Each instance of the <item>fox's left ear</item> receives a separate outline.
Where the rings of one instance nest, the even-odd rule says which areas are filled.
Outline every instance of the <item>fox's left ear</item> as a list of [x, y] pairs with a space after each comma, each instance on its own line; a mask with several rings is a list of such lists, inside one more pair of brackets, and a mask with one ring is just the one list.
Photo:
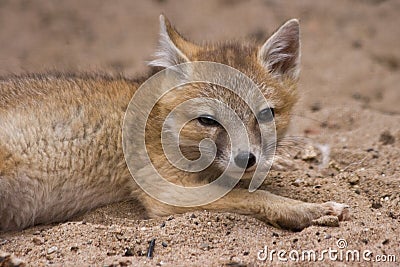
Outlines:
[[151, 66], [167, 68], [178, 64], [185, 63], [190, 61], [190, 56], [200, 48], [198, 46], [184, 39], [172, 26], [168, 19], [163, 16], [165, 15], [160, 15], [160, 33], [159, 44], [158, 49], [155, 54], [155, 59], [147, 63]]
[[282, 78], [286, 77], [293, 79], [297, 79], [300, 72], [300, 36], [299, 21], [296, 19], [291, 19], [281, 26], [261, 47], [258, 52], [258, 60], [270, 73], [277, 77]]

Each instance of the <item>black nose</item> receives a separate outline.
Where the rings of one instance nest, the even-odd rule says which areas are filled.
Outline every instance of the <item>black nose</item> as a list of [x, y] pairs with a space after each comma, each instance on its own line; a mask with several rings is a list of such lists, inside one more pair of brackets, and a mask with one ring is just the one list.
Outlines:
[[238, 166], [245, 169], [252, 167], [256, 162], [256, 158], [254, 154], [245, 152], [241, 152], [236, 156], [234, 160], [237, 166]]

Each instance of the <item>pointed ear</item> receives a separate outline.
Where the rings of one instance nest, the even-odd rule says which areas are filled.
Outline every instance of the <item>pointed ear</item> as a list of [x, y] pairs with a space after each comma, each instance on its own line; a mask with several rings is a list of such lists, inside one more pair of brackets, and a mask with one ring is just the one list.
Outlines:
[[160, 33], [159, 44], [158, 49], [155, 54], [155, 59], [149, 62], [148, 65], [156, 67], [162, 67], [167, 68], [172, 66], [190, 61], [189, 57], [199, 49], [198, 46], [184, 39], [172, 26], [168, 19], [161, 15], [160, 16]]
[[297, 79], [300, 72], [300, 36], [299, 21], [296, 19], [291, 19], [281, 26], [261, 47], [258, 52], [258, 60], [267, 70], [275, 76], [281, 78], [287, 77], [293, 79]]

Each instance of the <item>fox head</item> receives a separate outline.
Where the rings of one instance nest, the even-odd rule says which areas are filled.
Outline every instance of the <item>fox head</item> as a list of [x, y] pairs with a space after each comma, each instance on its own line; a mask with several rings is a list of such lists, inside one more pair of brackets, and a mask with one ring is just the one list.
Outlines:
[[[251, 42], [227, 42], [199, 45], [189, 41], [176, 31], [165, 17], [160, 15], [160, 30], [159, 48], [153, 60], [148, 64], [157, 70], [169, 68], [184, 63], [204, 61], [220, 63], [231, 67], [239, 71], [251, 79], [262, 94], [257, 96], [247, 93], [248, 88], [245, 83], [237, 85], [248, 99], [244, 99], [228, 89], [218, 85], [207, 83], [201, 83], [186, 84], [168, 92], [160, 100], [153, 110], [153, 115], [158, 121], [149, 121], [157, 129], [180, 134], [174, 136], [179, 144], [178, 148], [185, 157], [190, 160], [197, 160], [203, 152], [213, 154], [214, 158], [212, 164], [205, 170], [217, 174], [223, 172], [230, 163], [234, 167], [232, 171], [239, 170], [244, 171], [244, 175], [250, 177], [258, 165], [269, 159], [263, 158], [263, 150], [279, 142], [284, 135], [288, 127], [291, 110], [296, 101], [296, 86], [299, 74], [300, 54], [299, 25], [298, 20], [294, 19], [288, 21], [279, 28], [273, 35], [262, 44], [258, 44]], [[232, 152], [232, 144], [226, 128], [221, 123], [222, 117], [227, 116], [217, 102], [223, 103], [236, 113], [247, 132], [249, 144], [246, 149], [238, 149]], [[262, 140], [264, 132], [268, 132], [270, 127], [275, 127], [276, 133], [276, 140]], [[209, 138], [215, 144], [201, 152], [201, 141]], [[181, 108], [179, 112], [171, 112], [178, 106], [189, 99], [196, 99], [189, 104]], [[249, 106], [249, 101], [255, 105], [253, 111]], [[198, 114], [188, 119], [189, 114]], [[229, 125], [234, 129], [240, 125]], [[185, 121], [184, 126], [179, 121]]]

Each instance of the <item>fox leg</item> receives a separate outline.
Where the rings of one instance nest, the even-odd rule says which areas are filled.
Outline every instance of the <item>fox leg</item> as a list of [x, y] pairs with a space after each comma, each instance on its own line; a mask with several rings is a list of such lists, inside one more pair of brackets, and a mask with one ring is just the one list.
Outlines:
[[182, 213], [194, 210], [211, 210], [237, 213], [252, 216], [276, 227], [297, 231], [312, 225], [314, 220], [326, 215], [330, 215], [337, 216], [339, 220], [343, 220], [347, 218], [348, 214], [348, 206], [346, 205], [333, 202], [328, 202], [320, 204], [314, 203], [308, 203], [279, 196], [273, 194], [266, 191], [260, 190], [251, 193], [244, 189], [234, 189], [225, 196], [207, 205], [189, 208], [172, 206], [162, 203], [144, 194], [142, 196], [142, 201], [150, 217], [170, 215], [176, 213]]

